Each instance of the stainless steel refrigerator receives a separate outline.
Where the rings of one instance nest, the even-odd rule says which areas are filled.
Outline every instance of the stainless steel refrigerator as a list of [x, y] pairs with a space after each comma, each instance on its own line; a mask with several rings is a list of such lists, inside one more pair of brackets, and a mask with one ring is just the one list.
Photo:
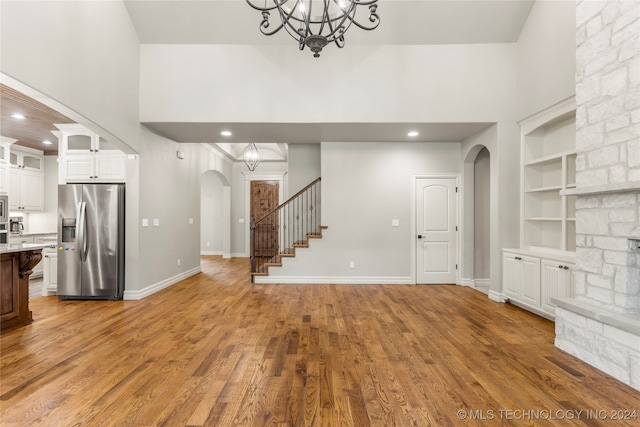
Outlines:
[[57, 294], [60, 299], [122, 299], [124, 288], [124, 200], [125, 188], [124, 184], [68, 184], [58, 186], [58, 261]]

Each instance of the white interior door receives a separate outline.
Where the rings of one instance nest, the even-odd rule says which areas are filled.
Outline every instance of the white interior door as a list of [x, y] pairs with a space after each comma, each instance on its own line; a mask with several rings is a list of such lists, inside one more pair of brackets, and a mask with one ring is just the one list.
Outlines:
[[417, 269], [416, 280], [417, 284], [456, 284], [457, 203], [455, 178], [417, 178], [416, 183], [416, 230], [417, 234], [416, 243]]

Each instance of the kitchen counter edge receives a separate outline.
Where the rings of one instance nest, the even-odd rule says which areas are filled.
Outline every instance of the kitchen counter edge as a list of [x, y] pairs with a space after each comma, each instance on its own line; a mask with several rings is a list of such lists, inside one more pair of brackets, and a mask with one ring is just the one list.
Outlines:
[[0, 254], [20, 252], [30, 251], [35, 250], [49, 248], [53, 248], [57, 245], [54, 243], [27, 243], [23, 244], [0, 244]]

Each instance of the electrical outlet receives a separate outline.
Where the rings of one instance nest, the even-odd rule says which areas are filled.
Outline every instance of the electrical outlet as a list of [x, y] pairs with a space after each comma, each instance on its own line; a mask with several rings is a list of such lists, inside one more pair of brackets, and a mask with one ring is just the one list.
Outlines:
[[354, 261], [350, 261], [350, 267], [351, 269], [355, 268], [355, 263]]
[[210, 247], [210, 242], [207, 242], [206, 245], [208, 247]]
[[188, 221], [189, 224], [193, 224], [194, 223], [194, 219], [193, 218], [189, 218]]
[[180, 266], [181, 265], [181, 261], [179, 258], [177, 261], [177, 265]]

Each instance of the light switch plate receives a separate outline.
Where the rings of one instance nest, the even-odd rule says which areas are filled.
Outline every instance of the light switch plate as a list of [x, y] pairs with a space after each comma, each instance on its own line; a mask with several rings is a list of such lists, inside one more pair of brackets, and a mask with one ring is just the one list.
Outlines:
[[243, 218], [239, 218], [238, 221], [240, 223], [244, 223], [245, 221], [245, 219]]
[[142, 227], [148, 227], [149, 225], [149, 220], [145, 218], [146, 219], [142, 219]]
[[160, 224], [160, 222], [158, 218], [154, 218], [153, 221], [153, 225], [155, 226], [159, 226]]
[[188, 221], [189, 224], [193, 224], [194, 223], [194, 219], [193, 218], [189, 218]]
[[398, 227], [399, 225], [399, 220], [397, 219], [392, 219], [392, 224], [390, 224], [394, 227]]

